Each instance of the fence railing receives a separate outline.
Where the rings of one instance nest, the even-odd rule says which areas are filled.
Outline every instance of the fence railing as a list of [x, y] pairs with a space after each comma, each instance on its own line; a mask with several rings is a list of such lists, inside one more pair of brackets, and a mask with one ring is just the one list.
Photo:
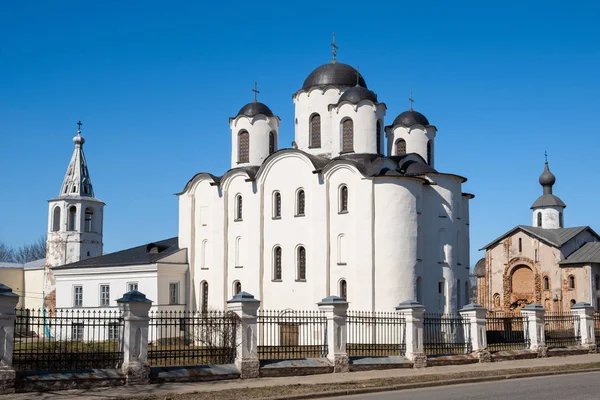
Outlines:
[[447, 314], [439, 314], [425, 313], [423, 321], [423, 345], [425, 354], [429, 356], [457, 355], [471, 353], [470, 320], [459, 315]]
[[262, 360], [316, 358], [326, 357], [328, 349], [326, 328], [327, 322], [324, 313], [320, 311], [268, 310], [259, 310], [258, 315], [258, 357]]
[[347, 332], [347, 352], [349, 357], [388, 356], [397, 356], [405, 354], [406, 346], [405, 338], [406, 328], [405, 318], [393, 312], [372, 312], [348, 311], [346, 320]]
[[580, 325], [579, 316], [568, 312], [546, 312], [544, 317], [545, 325], [545, 342], [547, 347], [556, 347], [575, 346], [581, 344], [579, 327]]
[[519, 313], [495, 312], [489, 312], [486, 317], [486, 333], [488, 350], [492, 352], [512, 350], [517, 350], [529, 348], [530, 344], [528, 333], [527, 319]]
[[220, 364], [229, 364], [235, 362], [236, 352], [236, 329], [239, 318], [234, 314], [229, 312], [217, 311], [200, 312], [194, 311], [159, 311], [150, 311], [148, 358], [150, 366], [178, 366]]
[[594, 315], [594, 325], [595, 341], [597, 345], [600, 344], [600, 314], [599, 312], [595, 312]]
[[93, 368], [117, 368], [122, 361], [122, 355], [120, 347], [120, 341], [123, 329], [123, 321], [119, 310], [102, 311], [69, 309], [60, 310], [30, 309], [17, 309], [15, 320], [13, 362], [15, 370], [79, 370]]

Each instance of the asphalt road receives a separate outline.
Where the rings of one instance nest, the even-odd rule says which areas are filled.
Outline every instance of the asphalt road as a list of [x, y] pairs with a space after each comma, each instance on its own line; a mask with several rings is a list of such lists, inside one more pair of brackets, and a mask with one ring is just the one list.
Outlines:
[[600, 399], [600, 372], [572, 374], [519, 379], [514, 379], [490, 382], [444, 386], [431, 388], [414, 389], [398, 391], [330, 398], [327, 400], [356, 400], [360, 399], [379, 400], [427, 400], [431, 399], [440, 400], [473, 400], [477, 399], [544, 400], [562, 399], [577, 400], [591, 400]]

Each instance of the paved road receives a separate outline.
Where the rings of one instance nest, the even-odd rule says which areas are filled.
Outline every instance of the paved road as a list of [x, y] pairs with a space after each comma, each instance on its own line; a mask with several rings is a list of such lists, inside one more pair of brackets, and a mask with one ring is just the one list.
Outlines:
[[514, 379], [482, 383], [454, 385], [422, 389], [415, 389], [399, 391], [331, 398], [327, 400], [356, 400], [360, 399], [377, 400], [428, 400], [433, 399], [438, 400], [474, 400], [478, 399], [543, 400], [555, 399], [588, 400], [600, 399], [600, 372], [572, 374], [520, 379]]

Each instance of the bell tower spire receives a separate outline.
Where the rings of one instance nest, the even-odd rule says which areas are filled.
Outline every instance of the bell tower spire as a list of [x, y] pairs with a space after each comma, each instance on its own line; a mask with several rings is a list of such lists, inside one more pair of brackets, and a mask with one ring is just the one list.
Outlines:
[[83, 147], [85, 140], [81, 134], [81, 121], [77, 122], [78, 127], [77, 134], [73, 139], [75, 146], [73, 154], [64, 179], [59, 197], [71, 197], [76, 196], [89, 197], [93, 198], [94, 194], [92, 185], [88, 170], [87, 164], [83, 150]]

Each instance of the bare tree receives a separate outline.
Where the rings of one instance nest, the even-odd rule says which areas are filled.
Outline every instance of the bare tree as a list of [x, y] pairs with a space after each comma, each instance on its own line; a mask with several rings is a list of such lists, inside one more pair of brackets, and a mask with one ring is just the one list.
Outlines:
[[0, 242], [0, 262], [14, 262], [14, 250], [9, 246], [4, 243]]
[[32, 261], [40, 259], [45, 258], [46, 254], [46, 236], [40, 236], [36, 241], [21, 246], [14, 251], [14, 261], [23, 264]]

